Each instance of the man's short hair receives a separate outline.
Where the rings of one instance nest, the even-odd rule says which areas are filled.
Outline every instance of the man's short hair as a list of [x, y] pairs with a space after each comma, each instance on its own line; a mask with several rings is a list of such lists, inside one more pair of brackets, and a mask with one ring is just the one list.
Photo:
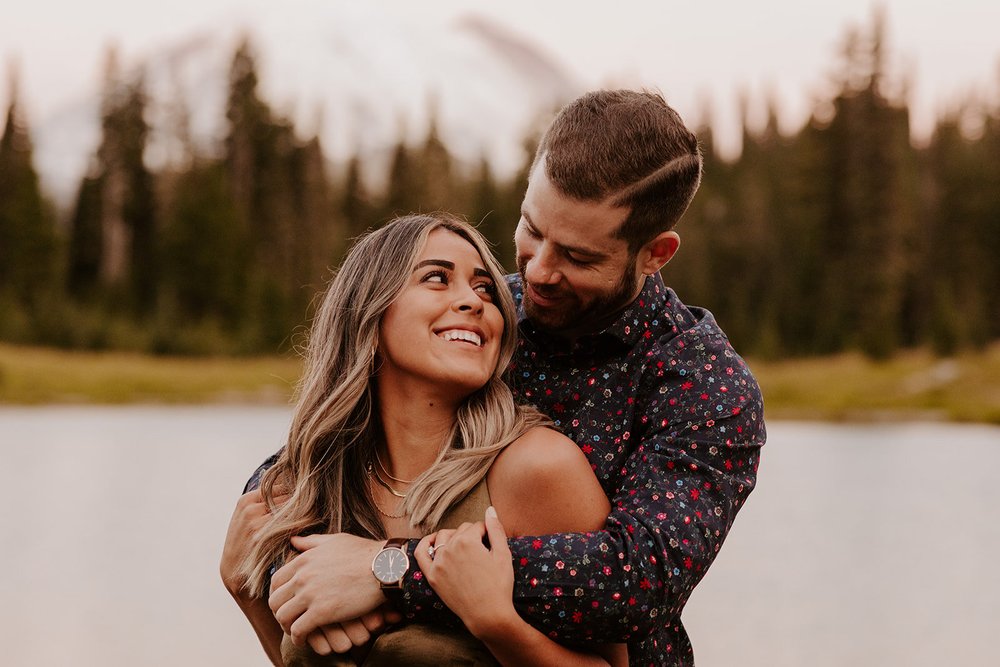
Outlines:
[[702, 158], [695, 135], [687, 129], [679, 116], [658, 93], [628, 90], [601, 90], [585, 94], [562, 109], [541, 139], [534, 160], [535, 166], [544, 155], [546, 174], [554, 186], [566, 196], [586, 201], [607, 201], [616, 206], [628, 206], [632, 211], [615, 235], [628, 243], [630, 251], [634, 253], [655, 236], [672, 228], [685, 212], [700, 184], [702, 169]]

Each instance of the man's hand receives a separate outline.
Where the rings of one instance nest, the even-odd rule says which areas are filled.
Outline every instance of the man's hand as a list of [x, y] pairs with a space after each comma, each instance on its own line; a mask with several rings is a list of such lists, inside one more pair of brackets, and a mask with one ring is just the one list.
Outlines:
[[281, 627], [296, 645], [303, 646], [308, 637], [323, 626], [329, 626], [360, 618], [379, 607], [386, 600], [371, 572], [371, 562], [383, 545], [383, 541], [371, 540], [343, 533], [329, 535], [315, 535], [291, 538], [292, 546], [302, 553], [275, 573], [272, 579], [269, 605]]
[[354, 646], [362, 646], [387, 625], [397, 623], [402, 620], [402, 615], [386, 604], [360, 618], [339, 623], [323, 626], [311, 632], [307, 638], [307, 642], [318, 655], [327, 655], [331, 653], [346, 653]]
[[[269, 519], [270, 515], [259, 489], [244, 493], [238, 501], [228, 528], [220, 565], [220, 574], [227, 589], [237, 599], [244, 597], [237, 574], [238, 569], [245, 559], [250, 550], [254, 536]], [[280, 505], [289, 497], [284, 489], [276, 486], [274, 500], [276, 505]]]

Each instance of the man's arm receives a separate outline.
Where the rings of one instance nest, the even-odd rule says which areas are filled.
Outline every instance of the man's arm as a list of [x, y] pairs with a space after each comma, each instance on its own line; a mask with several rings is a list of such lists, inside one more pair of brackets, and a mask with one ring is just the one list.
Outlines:
[[267, 520], [267, 511], [259, 490], [255, 489], [243, 494], [237, 503], [228, 528], [220, 564], [220, 574], [227, 589], [252, 626], [267, 656], [274, 665], [281, 665], [280, 645], [282, 637], [282, 631], [267, 605], [265, 599], [252, 597], [244, 591], [239, 576], [239, 568], [248, 553], [253, 537]]
[[[670, 367], [647, 370], [640, 393], [643, 424], [636, 424], [633, 436], [641, 439], [620, 470], [621, 480], [605, 530], [592, 533], [570, 533], [509, 540], [515, 571], [514, 599], [520, 613], [535, 626], [558, 638], [573, 641], [620, 642], [635, 634], [647, 634], [662, 613], [677, 614], [714, 559], [738, 511], [754, 486], [759, 449], [765, 438], [760, 390], [740, 358], [718, 358], [711, 372], [679, 382]], [[421, 571], [413, 569], [404, 584], [405, 615], [427, 622], [448, 623], [453, 617], [434, 595]], [[408, 545], [412, 556], [416, 540]], [[691, 349], [679, 354], [698, 354]]]

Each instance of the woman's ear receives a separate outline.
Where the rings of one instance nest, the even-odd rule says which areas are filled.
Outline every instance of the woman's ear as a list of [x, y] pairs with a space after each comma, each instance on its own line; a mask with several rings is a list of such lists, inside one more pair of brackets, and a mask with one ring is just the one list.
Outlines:
[[670, 261], [680, 246], [680, 237], [675, 231], [667, 231], [660, 234], [643, 246], [640, 251], [638, 264], [641, 271], [647, 275], [652, 275], [660, 270], [664, 265]]

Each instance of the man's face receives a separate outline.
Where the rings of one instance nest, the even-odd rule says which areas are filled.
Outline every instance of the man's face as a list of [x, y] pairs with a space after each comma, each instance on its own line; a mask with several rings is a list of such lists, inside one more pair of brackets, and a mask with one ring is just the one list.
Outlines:
[[557, 190], [545, 173], [545, 159], [541, 158], [533, 171], [521, 210], [522, 215], [515, 233], [517, 264], [524, 286], [523, 302], [527, 314], [534, 323], [548, 330], [570, 336], [596, 330], [607, 324], [608, 319], [633, 300], [641, 288], [640, 275], [637, 271], [636, 256], [629, 252], [627, 242], [613, 236], [631, 212], [628, 207], [616, 207], [604, 202], [583, 201], [567, 197]]

